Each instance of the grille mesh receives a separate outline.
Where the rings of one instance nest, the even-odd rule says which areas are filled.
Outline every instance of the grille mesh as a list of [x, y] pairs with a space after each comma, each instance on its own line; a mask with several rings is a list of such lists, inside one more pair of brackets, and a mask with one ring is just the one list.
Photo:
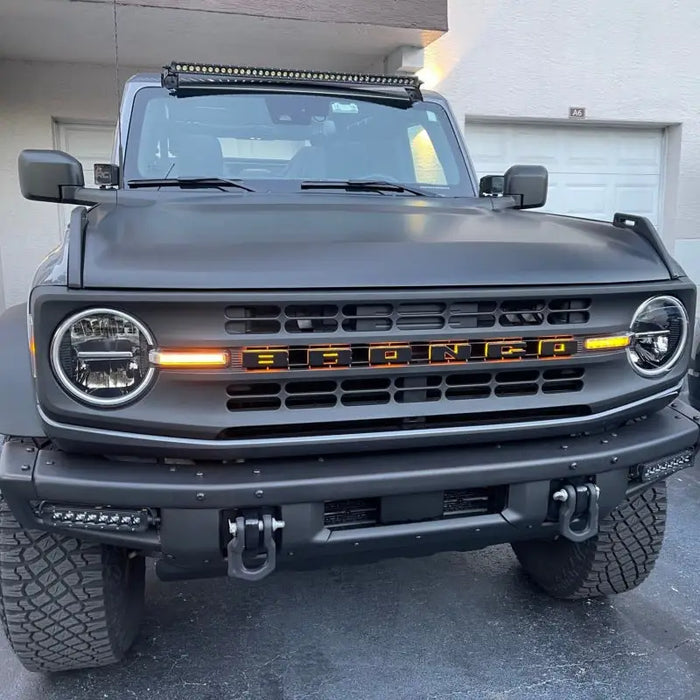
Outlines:
[[580, 392], [583, 388], [583, 368], [560, 367], [543, 370], [534, 369], [508, 370], [493, 372], [448, 372], [390, 377], [384, 376], [338, 379], [314, 379], [279, 381], [242, 381], [230, 384], [227, 389], [229, 411], [277, 410], [283, 406], [291, 410], [335, 407], [339, 406], [375, 406], [392, 403], [402, 404], [431, 402], [443, 399], [457, 401], [495, 397], [510, 397], [531, 396], [539, 393], [550, 394]]

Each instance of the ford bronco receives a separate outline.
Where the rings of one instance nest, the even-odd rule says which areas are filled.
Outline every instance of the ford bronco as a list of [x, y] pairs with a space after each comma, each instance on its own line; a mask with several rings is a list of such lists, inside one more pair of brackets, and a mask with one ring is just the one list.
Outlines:
[[417, 78], [173, 63], [159, 75], [136, 75], [125, 87], [112, 162], [95, 166], [96, 187], [86, 187], [80, 162], [61, 151], [27, 150], [19, 155], [20, 190], [30, 200], [74, 204], [63, 243], [38, 267], [27, 304], [10, 307], [0, 319], [0, 596], [0, 619], [13, 650], [28, 669], [50, 671], [104, 665], [120, 659], [136, 637], [144, 601], [145, 558], [154, 558], [158, 577], [167, 580], [225, 575], [254, 582], [281, 568], [468, 550], [507, 542], [535, 584], [554, 597], [570, 599], [624, 592], [642, 583], [654, 565], [664, 534], [667, 476], [694, 463], [698, 441], [697, 413], [678, 399], [689, 361], [696, 288], [668, 253], [648, 219], [620, 212], [609, 223], [528, 211], [546, 203], [547, 171], [537, 165], [520, 165], [478, 181], [455, 119], [442, 96], [422, 90]]

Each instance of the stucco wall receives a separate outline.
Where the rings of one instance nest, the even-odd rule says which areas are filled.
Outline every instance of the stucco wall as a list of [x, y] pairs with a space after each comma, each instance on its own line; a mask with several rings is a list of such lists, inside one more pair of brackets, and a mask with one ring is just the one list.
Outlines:
[[[113, 121], [116, 117], [115, 71], [113, 67], [78, 64], [49, 65], [45, 63], [0, 61], [0, 72], [5, 78], [0, 83], [0, 234], [0, 275], [4, 288], [4, 302], [7, 306], [26, 300], [26, 293], [33, 271], [41, 260], [59, 242], [58, 207], [49, 203], [29, 202], [21, 197], [17, 177], [17, 155], [24, 148], [54, 148], [52, 119]], [[126, 77], [136, 71], [125, 68], [121, 74]], [[0, 290], [0, 308], [3, 301], [3, 294]]]
[[449, 0], [449, 32], [426, 48], [425, 79], [447, 95], [460, 120], [466, 115], [484, 115], [558, 119], [567, 118], [569, 106], [586, 106], [588, 119], [622, 122], [645, 121], [679, 125], [669, 129], [664, 226], [664, 236], [690, 274], [700, 283], [700, 79], [697, 74], [700, 63], [700, 4], [682, 0], [587, 0], [583, 2], [562, 2], [558, 0]]

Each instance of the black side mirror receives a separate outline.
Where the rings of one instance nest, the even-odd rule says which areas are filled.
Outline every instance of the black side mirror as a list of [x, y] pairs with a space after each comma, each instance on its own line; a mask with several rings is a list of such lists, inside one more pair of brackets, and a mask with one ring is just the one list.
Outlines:
[[69, 194], [65, 194], [63, 190], [68, 187], [75, 188], [84, 187], [84, 179], [82, 167], [79, 161], [68, 154], [61, 151], [28, 149], [21, 152], [18, 161], [20, 188], [23, 196], [29, 200], [74, 203], [74, 201]]
[[504, 175], [504, 195], [514, 197], [516, 201], [516, 208], [524, 209], [542, 207], [545, 203], [547, 198], [548, 182], [548, 170], [542, 166], [528, 165], [514, 165], [508, 169]]
[[493, 196], [502, 196], [504, 189], [504, 175], [488, 175], [482, 177], [479, 182], [479, 196], [483, 197], [486, 196], [492, 197]]

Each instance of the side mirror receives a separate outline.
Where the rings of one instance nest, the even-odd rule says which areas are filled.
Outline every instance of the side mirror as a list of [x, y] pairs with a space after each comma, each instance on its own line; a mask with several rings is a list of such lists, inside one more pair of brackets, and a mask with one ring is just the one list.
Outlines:
[[19, 181], [22, 195], [29, 200], [74, 203], [71, 194], [64, 193], [64, 188], [79, 188], [84, 187], [84, 179], [82, 167], [79, 161], [68, 154], [61, 151], [28, 149], [21, 152], [18, 159]]
[[542, 166], [528, 165], [514, 165], [508, 169], [504, 175], [504, 184], [503, 193], [507, 196], [513, 196], [516, 200], [516, 208], [524, 209], [542, 207], [545, 203], [547, 198], [548, 182], [548, 170]]

